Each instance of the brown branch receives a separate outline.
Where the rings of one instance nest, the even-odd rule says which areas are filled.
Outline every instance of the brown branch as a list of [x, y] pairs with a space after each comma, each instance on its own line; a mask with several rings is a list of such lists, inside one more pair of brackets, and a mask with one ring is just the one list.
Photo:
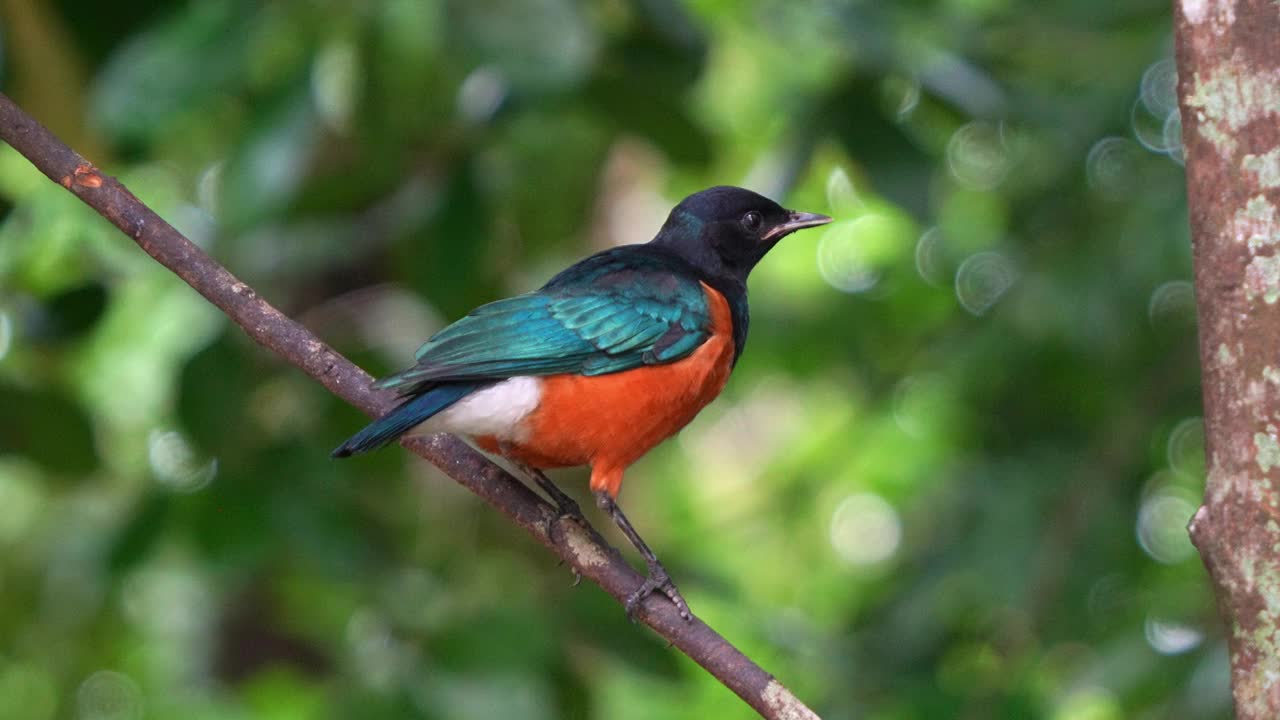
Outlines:
[[[370, 389], [370, 377], [299, 324], [284, 315], [162, 219], [113, 178], [102, 173], [0, 93], [0, 136], [41, 170], [131, 237], [141, 248], [219, 308], [257, 342], [299, 368], [336, 395], [373, 417], [392, 407], [393, 397]], [[643, 578], [594, 530], [557, 517], [552, 507], [523, 484], [452, 435], [407, 439], [401, 444], [440, 468], [448, 475], [495, 507], [578, 572], [621, 602], [640, 586]], [[818, 717], [785, 687], [698, 618], [685, 622], [666, 598], [655, 593], [639, 607], [635, 616], [695, 661], [767, 719], [804, 720]]]
[[1180, 100], [1198, 308], [1208, 471], [1205, 502], [1192, 519], [1190, 533], [1213, 580], [1219, 608], [1229, 627], [1231, 678], [1237, 716], [1245, 720], [1270, 720], [1280, 716], [1280, 521], [1280, 311], [1280, 129], [1280, 10], [1274, 0], [1181, 0], [1174, 3]]

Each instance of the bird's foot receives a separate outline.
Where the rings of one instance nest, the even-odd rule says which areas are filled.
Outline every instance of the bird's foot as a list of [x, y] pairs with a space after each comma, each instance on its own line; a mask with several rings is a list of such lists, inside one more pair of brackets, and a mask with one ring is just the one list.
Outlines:
[[627, 598], [624, 605], [627, 617], [633, 622], [637, 621], [635, 614], [641, 603], [650, 595], [657, 591], [661, 591], [673, 604], [682, 618], [687, 621], [692, 621], [692, 616], [684, 599], [662, 564], [655, 559], [648, 562], [649, 568], [648, 574], [641, 586]]
[[585, 529], [590, 527], [579, 505], [574, 499], [564, 492], [539, 469], [521, 465], [521, 469], [546, 493], [555, 510], [555, 515], [547, 519], [545, 526], [546, 534], [550, 537], [555, 526], [563, 519], [569, 519]]
[[578, 503], [547, 480], [545, 484], [539, 483], [550, 497], [554, 510], [554, 515], [548, 517], [545, 528], [548, 536], [551, 536], [553, 529], [563, 520], [568, 520], [573, 522], [583, 529], [589, 529], [590, 527]]
[[639, 606], [649, 595], [660, 590], [675, 606], [681, 617], [687, 621], [692, 621], [692, 616], [686, 603], [665, 569], [656, 556], [635, 530], [610, 493], [605, 490], [598, 490], [596, 494], [597, 505], [612, 518], [645, 560], [648, 567], [648, 575], [640, 587], [627, 598], [624, 605], [628, 619], [635, 621], [635, 613]]
[[555, 521], [566, 519], [573, 521], [583, 528], [588, 527], [586, 519], [578, 503], [566, 494], [561, 493], [559, 497], [553, 497], [552, 500], [556, 512]]

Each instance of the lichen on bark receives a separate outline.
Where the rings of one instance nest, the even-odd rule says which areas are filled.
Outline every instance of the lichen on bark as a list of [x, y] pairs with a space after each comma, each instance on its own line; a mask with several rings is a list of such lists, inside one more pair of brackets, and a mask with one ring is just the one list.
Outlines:
[[1280, 111], [1280, 69], [1261, 69], [1251, 64], [1248, 56], [1238, 48], [1228, 59], [1211, 65], [1204, 73], [1198, 72], [1194, 74], [1192, 93], [1184, 99], [1184, 107], [1195, 110], [1199, 130], [1223, 156], [1229, 156], [1237, 150], [1239, 133], [1255, 121]]

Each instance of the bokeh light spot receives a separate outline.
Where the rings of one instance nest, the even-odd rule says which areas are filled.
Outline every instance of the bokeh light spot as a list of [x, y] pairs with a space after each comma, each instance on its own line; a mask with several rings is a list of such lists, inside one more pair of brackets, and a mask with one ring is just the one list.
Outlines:
[[886, 78], [882, 86], [882, 95], [887, 109], [893, 113], [899, 121], [908, 119], [918, 107], [921, 97], [921, 85], [919, 80], [913, 76], [892, 75]]
[[884, 230], [877, 215], [868, 214], [852, 221], [834, 223], [823, 234], [818, 246], [818, 261], [819, 271], [824, 280], [832, 286], [847, 293], [861, 293], [872, 289], [880, 279], [880, 275], [871, 262], [869, 244], [879, 240], [873, 234]]
[[999, 253], [991, 251], [974, 254], [966, 259], [956, 271], [955, 290], [958, 301], [970, 313], [978, 316], [985, 314], [1017, 281], [1018, 273], [1012, 262]]
[[1099, 618], [1105, 618], [1114, 617], [1132, 603], [1134, 599], [1133, 593], [1127, 589], [1125, 576], [1119, 573], [1111, 573], [1095, 581], [1090, 588], [1087, 596], [1086, 605], [1090, 615]]
[[1177, 104], [1177, 79], [1176, 65], [1172, 59], [1166, 58], [1153, 63], [1144, 73], [1139, 88], [1138, 96], [1131, 107], [1130, 119], [1133, 132], [1139, 143], [1152, 152], [1164, 154], [1180, 165], [1185, 163], [1182, 141], [1181, 117]]
[[225, 165], [225, 161], [217, 161], [207, 166], [201, 173], [197, 181], [196, 192], [197, 203], [202, 210], [213, 218], [217, 218], [220, 205], [220, 198], [222, 182]]
[[345, 134], [350, 128], [356, 102], [358, 83], [361, 71], [357, 52], [351, 43], [340, 41], [328, 44], [316, 56], [312, 67], [311, 82], [312, 95], [319, 114], [331, 129]]
[[249, 208], [268, 207], [292, 195], [305, 176], [304, 170], [310, 158], [308, 140], [314, 130], [308, 116], [296, 113], [266, 130], [252, 145], [248, 152], [244, 176], [248, 180], [239, 190], [241, 199]]
[[1144, 551], [1156, 561], [1166, 564], [1175, 564], [1192, 556], [1195, 551], [1187, 532], [1187, 524], [1197, 508], [1196, 497], [1189, 491], [1160, 480], [1156, 480], [1154, 488], [1146, 493], [1139, 508], [1136, 532], [1137, 540]]
[[1010, 160], [1008, 150], [998, 127], [990, 123], [976, 121], [962, 126], [951, 137], [947, 146], [947, 159], [953, 177], [961, 184], [972, 189], [989, 190], [999, 185], [1007, 176], [1010, 166]]
[[127, 618], [136, 625], [163, 634], [174, 636], [191, 636], [205, 629], [215, 612], [214, 597], [208, 584], [189, 567], [173, 562], [146, 567], [129, 575], [122, 584], [121, 604]]
[[853, 185], [846, 171], [842, 168], [836, 166], [829, 175], [826, 186], [826, 199], [833, 216], [838, 219], [842, 217], [859, 213], [863, 208], [864, 204]]
[[1197, 647], [1203, 639], [1203, 633], [1192, 627], [1182, 624], [1160, 620], [1153, 617], [1148, 616], [1144, 624], [1144, 635], [1149, 645], [1158, 652], [1164, 655], [1175, 655], [1184, 653]]
[[918, 239], [915, 251], [915, 260], [917, 271], [922, 279], [934, 286], [941, 286], [946, 284], [948, 274], [944, 268], [944, 259], [943, 236], [942, 231], [935, 225], [927, 229]]
[[217, 474], [218, 463], [216, 458], [202, 462], [183, 435], [175, 431], [152, 430], [148, 439], [149, 459], [152, 470], [157, 480], [163, 485], [172, 490], [183, 493], [196, 492], [209, 484]]
[[837, 553], [847, 564], [860, 566], [878, 563], [891, 557], [900, 545], [902, 532], [900, 519], [895, 509], [879, 495], [872, 493], [857, 493], [844, 499], [833, 514], [830, 526], [830, 542]]
[[350, 652], [355, 661], [361, 679], [371, 688], [387, 691], [403, 680], [411, 671], [415, 660], [412, 649], [397, 639], [386, 619], [380, 613], [368, 608], [363, 608], [354, 612], [347, 623], [346, 636]]
[[1205, 433], [1203, 419], [1199, 417], [1190, 417], [1179, 422], [1170, 433], [1167, 448], [1167, 455], [1170, 468], [1180, 475], [1197, 479], [1203, 478], [1205, 470]]
[[142, 694], [136, 683], [127, 675], [115, 671], [103, 670], [90, 675], [80, 686], [77, 693], [77, 706], [81, 720], [132, 720], [143, 717], [143, 705]]
[[1135, 143], [1124, 138], [1112, 136], [1101, 139], [1090, 149], [1086, 161], [1086, 174], [1089, 185], [1107, 197], [1115, 199], [1121, 199], [1130, 197], [1135, 180], [1137, 159], [1139, 151]]
[[487, 122], [499, 109], [508, 92], [507, 84], [496, 70], [486, 67], [480, 67], [468, 74], [459, 87], [457, 101], [458, 112], [464, 119], [477, 124]]
[[186, 236], [195, 244], [203, 248], [210, 248], [216, 234], [216, 225], [212, 216], [196, 205], [187, 203], [182, 203], [175, 206], [171, 211], [170, 222], [177, 230]]
[[10, 314], [4, 310], [0, 310], [0, 360], [4, 359], [11, 349], [13, 337], [13, 324]]
[[1178, 280], [1164, 283], [1153, 291], [1148, 307], [1149, 320], [1154, 327], [1176, 326], [1193, 327], [1196, 321], [1195, 291], [1192, 285], [1189, 281]]
[[1178, 112], [1171, 112], [1166, 118], [1162, 128], [1163, 142], [1168, 156], [1180, 165], [1185, 165], [1185, 159], [1182, 141], [1182, 128], [1181, 117]]
[[1172, 58], [1166, 58], [1151, 64], [1144, 73], [1140, 85], [1140, 98], [1147, 111], [1155, 117], [1163, 117], [1177, 110], [1177, 75], [1176, 64]]
[[1133, 102], [1130, 121], [1132, 130], [1137, 141], [1144, 147], [1153, 152], [1162, 154], [1168, 151], [1164, 130], [1166, 116], [1154, 116], [1148, 112], [1140, 97]]

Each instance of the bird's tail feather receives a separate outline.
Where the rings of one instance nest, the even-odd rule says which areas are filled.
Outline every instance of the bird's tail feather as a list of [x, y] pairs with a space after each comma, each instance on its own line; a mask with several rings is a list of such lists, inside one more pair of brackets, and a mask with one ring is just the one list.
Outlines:
[[330, 457], [341, 458], [373, 450], [385, 446], [421, 423], [452, 405], [481, 386], [477, 382], [440, 385], [406, 400], [382, 417], [372, 422], [333, 451]]

